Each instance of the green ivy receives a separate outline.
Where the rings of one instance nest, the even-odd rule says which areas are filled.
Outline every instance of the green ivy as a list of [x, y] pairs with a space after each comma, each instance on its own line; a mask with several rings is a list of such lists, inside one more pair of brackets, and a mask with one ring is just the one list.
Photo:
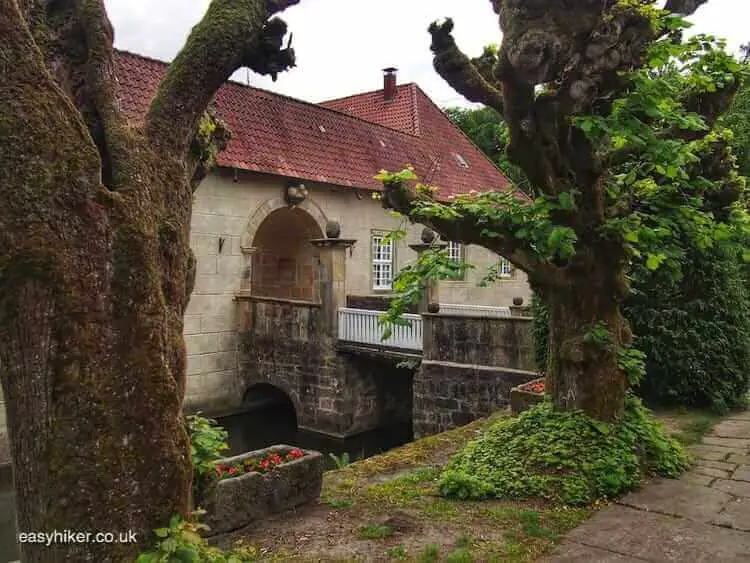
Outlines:
[[228, 432], [214, 420], [203, 417], [198, 414], [186, 416], [186, 422], [191, 445], [191, 458], [193, 469], [193, 493], [195, 499], [199, 499], [203, 488], [206, 483], [208, 475], [214, 471], [216, 462], [229, 447], [227, 443]]
[[596, 421], [580, 411], [555, 411], [547, 401], [514, 418], [498, 421], [481, 436], [470, 442], [449, 464], [439, 480], [439, 490], [443, 496], [462, 499], [511, 498], [541, 498], [572, 505], [586, 505], [602, 499], [612, 498], [638, 486], [646, 473], [675, 477], [688, 467], [688, 456], [677, 442], [667, 437], [659, 424], [637, 398], [628, 396], [622, 419], [615, 424]]
[[198, 522], [199, 517], [206, 512], [196, 510], [187, 521], [176, 515], [172, 517], [168, 527], [154, 530], [157, 540], [153, 550], [138, 555], [136, 563], [249, 563], [259, 560], [259, 553], [256, 548], [239, 546], [229, 551], [223, 551], [218, 548], [210, 546], [207, 541], [199, 533], [204, 530], [208, 530], [207, 526]]

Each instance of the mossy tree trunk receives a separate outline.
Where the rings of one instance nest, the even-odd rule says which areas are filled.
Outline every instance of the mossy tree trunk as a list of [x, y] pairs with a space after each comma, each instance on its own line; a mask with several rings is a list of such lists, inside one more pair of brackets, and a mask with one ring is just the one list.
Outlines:
[[619, 303], [612, 298], [613, 292], [590, 286], [588, 281], [579, 285], [584, 291], [551, 291], [546, 294], [546, 299], [549, 304], [550, 325], [548, 362], [545, 373], [547, 387], [556, 408], [564, 410], [581, 409], [599, 420], [613, 421], [621, 413], [627, 388], [627, 378], [618, 361], [618, 349], [632, 342], [627, 322], [622, 315]]
[[205, 112], [218, 87], [241, 65], [271, 75], [293, 66], [293, 51], [281, 47], [286, 26], [272, 15], [299, 0], [214, 0], [166, 75], [144, 124], [128, 124], [118, 111], [111, 28], [101, 0], [42, 2], [31, 0], [0, 0], [0, 375], [7, 406], [19, 531], [136, 532], [139, 544], [65, 543], [20, 545], [24, 562], [133, 560], [139, 550], [152, 541], [151, 530], [165, 525], [173, 514], [187, 514], [191, 475], [188, 441], [181, 411], [185, 382], [184, 313], [192, 287], [193, 258], [188, 244], [193, 189], [211, 164], [211, 157], [227, 139], [223, 125]]

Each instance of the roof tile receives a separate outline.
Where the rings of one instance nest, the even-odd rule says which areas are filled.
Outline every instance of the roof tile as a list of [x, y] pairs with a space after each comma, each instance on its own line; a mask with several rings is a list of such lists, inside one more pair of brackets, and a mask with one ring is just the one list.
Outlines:
[[[219, 165], [247, 170], [364, 189], [379, 189], [383, 186], [373, 178], [381, 169], [398, 170], [411, 163], [419, 176], [440, 188], [440, 197], [476, 190], [501, 189], [509, 185], [506, 178], [450, 121], [415, 84], [399, 85], [399, 96], [386, 107], [377, 91], [317, 105], [228, 81], [217, 93], [214, 104], [218, 116], [227, 122], [233, 137], [218, 158]], [[121, 109], [130, 120], [142, 121], [166, 69], [165, 63], [118, 50], [115, 57]], [[469, 165], [468, 169], [461, 167], [453, 154], [459, 153]]]

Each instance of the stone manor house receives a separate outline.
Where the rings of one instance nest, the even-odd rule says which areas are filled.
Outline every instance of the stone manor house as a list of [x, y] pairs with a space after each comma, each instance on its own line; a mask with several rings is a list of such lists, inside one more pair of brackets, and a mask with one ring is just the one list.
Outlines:
[[[219, 90], [214, 104], [217, 114], [230, 125], [233, 135], [227, 148], [219, 156], [217, 169], [201, 183], [195, 194], [190, 240], [197, 259], [196, 285], [185, 317], [185, 336], [189, 358], [186, 408], [217, 416], [238, 409], [248, 383], [239, 349], [239, 329], [258, 322], [261, 311], [277, 320], [265, 321], [270, 332], [298, 329], [291, 324], [315, 323], [313, 305], [331, 308], [327, 326], [341, 337], [342, 330], [377, 332], [376, 316], [371, 310], [382, 310], [400, 268], [417, 258], [422, 225], [409, 225], [407, 238], [395, 244], [384, 239], [384, 234], [402, 224], [372, 197], [382, 186], [373, 177], [382, 169], [399, 170], [411, 163], [423, 180], [439, 187], [441, 198], [474, 190], [507, 189], [508, 182], [498, 169], [447, 117], [416, 84], [397, 84], [395, 69], [384, 70], [383, 89], [315, 104], [230, 81]], [[436, 292], [443, 307], [508, 307], [517, 296], [529, 301], [530, 292], [525, 276], [504, 259], [481, 248], [447, 242], [450, 254], [477, 266], [460, 279], [440, 282]], [[341, 435], [365, 428], [339, 416], [349, 403], [362, 421], [375, 403], [338, 391], [324, 394], [320, 376], [302, 374], [298, 383], [279, 381], [273, 384], [290, 394], [302, 425]], [[165, 63], [120, 51], [116, 58], [120, 105], [131, 120], [141, 120], [166, 69]], [[477, 282], [494, 263], [503, 277], [489, 288], [479, 288]], [[321, 285], [321, 264], [328, 263], [328, 285]], [[279, 359], [266, 379], [278, 378]], [[334, 221], [340, 225], [340, 235], [330, 225]], [[354, 384], [354, 394], [368, 395]], [[337, 379], [327, 388], [338, 389]], [[300, 340], [315, 337], [299, 333]], [[351, 309], [363, 310], [361, 317]]]

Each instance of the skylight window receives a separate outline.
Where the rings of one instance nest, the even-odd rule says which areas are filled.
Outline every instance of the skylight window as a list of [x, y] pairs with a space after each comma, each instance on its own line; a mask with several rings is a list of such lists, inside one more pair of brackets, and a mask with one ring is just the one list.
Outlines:
[[324, 133], [326, 132], [326, 130], [323, 125], [319, 125], [318, 127], [321, 132]]
[[383, 140], [379, 140], [381, 147], [386, 147], [386, 143]]
[[470, 166], [469, 165], [462, 155], [458, 153], [453, 153], [456, 160], [459, 166], [463, 168], [467, 168]]

